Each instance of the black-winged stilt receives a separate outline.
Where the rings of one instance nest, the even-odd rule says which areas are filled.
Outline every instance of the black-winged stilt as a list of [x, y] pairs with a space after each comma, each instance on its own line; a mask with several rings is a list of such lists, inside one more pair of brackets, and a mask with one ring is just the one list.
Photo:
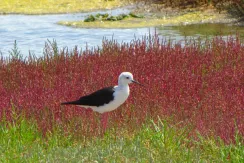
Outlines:
[[104, 88], [90, 94], [86, 96], [80, 97], [80, 99], [79, 100], [61, 103], [63, 105], [75, 105], [80, 106], [84, 108], [90, 108], [94, 111], [101, 113], [104, 113], [112, 111], [116, 109], [126, 101], [128, 97], [130, 92], [129, 85], [131, 83], [135, 83], [141, 85], [143, 85], [133, 79], [133, 75], [129, 72], [122, 72], [119, 76], [118, 81], [118, 85]]

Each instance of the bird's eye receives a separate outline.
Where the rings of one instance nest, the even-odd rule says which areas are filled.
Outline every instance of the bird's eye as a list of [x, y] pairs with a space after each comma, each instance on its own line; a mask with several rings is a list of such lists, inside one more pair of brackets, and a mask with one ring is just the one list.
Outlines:
[[126, 77], [126, 79], [129, 79], [129, 77]]

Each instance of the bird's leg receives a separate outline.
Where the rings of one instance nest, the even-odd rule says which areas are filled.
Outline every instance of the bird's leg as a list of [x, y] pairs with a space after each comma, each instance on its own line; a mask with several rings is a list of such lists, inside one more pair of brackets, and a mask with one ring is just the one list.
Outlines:
[[93, 120], [92, 115], [93, 111], [91, 109], [87, 109], [86, 111], [85, 109], [86, 115], [87, 116], [89, 120]]
[[101, 123], [103, 131], [104, 134], [105, 132], [107, 127], [108, 117], [108, 113], [103, 113], [101, 119]]

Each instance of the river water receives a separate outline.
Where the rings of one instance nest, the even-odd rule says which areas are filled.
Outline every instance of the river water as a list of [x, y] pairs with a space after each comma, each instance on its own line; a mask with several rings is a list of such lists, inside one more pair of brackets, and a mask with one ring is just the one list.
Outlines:
[[[185, 35], [191, 36], [195, 36], [204, 35], [200, 32], [210, 29], [208, 25], [203, 27], [202, 26], [178, 27], [164, 27], [156, 29], [155, 27], [151, 28], [144, 28], [122, 29], [98, 29], [76, 28], [68, 27], [55, 24], [59, 21], [69, 21], [80, 20], [84, 19], [87, 15], [91, 14], [102, 13], [107, 13], [117, 15], [122, 13], [126, 14], [130, 12], [130, 8], [123, 8], [121, 9], [117, 9], [87, 13], [66, 14], [48, 15], [0, 15], [0, 53], [5, 57], [9, 56], [9, 52], [13, 47], [15, 39], [17, 41], [17, 45], [23, 56], [28, 56], [29, 52], [38, 56], [43, 56], [43, 48], [47, 40], [56, 40], [59, 48], [67, 47], [70, 49], [74, 48], [76, 45], [80, 48], [84, 49], [87, 46], [91, 48], [94, 47], [101, 46], [103, 38], [112, 39], [112, 38], [120, 42], [129, 42], [136, 37], [137, 38], [141, 38], [141, 37], [149, 34], [149, 30], [153, 34], [155, 30], [162, 36], [173, 38], [176, 41], [184, 39]], [[227, 31], [234, 28], [225, 25]], [[217, 28], [223, 29], [223, 25], [217, 25]], [[212, 28], [216, 28], [215, 24]]]

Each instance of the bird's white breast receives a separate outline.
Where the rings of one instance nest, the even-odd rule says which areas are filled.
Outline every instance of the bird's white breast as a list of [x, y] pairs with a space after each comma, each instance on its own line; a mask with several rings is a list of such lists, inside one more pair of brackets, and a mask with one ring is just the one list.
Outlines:
[[128, 84], [127, 86], [123, 86], [123, 87], [116, 86], [114, 87], [115, 91], [113, 95], [114, 96], [114, 100], [113, 100], [107, 104], [103, 105], [104, 106], [94, 107], [90, 107], [95, 111], [96, 111], [100, 113], [108, 112], [116, 109], [126, 101], [128, 97], [130, 92]]

